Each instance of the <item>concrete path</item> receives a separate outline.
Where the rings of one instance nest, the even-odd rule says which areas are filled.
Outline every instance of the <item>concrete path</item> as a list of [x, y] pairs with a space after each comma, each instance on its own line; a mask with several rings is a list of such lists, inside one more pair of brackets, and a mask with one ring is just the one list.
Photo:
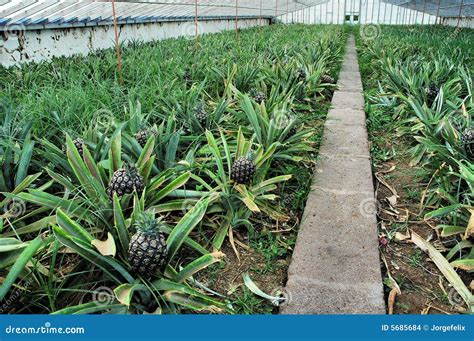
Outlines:
[[335, 92], [324, 131], [324, 137], [320, 152], [311, 192], [308, 199], [289, 271], [286, 289], [288, 300], [280, 309], [282, 314], [385, 314], [385, 307], [377, 236], [376, 213], [373, 183], [361, 81], [354, 40], [352, 35], [349, 39], [345, 58], [338, 82], [339, 90]]

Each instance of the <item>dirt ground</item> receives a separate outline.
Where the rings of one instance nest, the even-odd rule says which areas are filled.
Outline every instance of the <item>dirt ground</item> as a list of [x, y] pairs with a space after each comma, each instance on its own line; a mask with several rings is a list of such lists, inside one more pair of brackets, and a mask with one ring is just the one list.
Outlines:
[[[389, 275], [396, 281], [402, 293], [396, 295], [394, 302], [390, 302], [389, 295], [390, 288], [385, 285], [388, 308], [392, 306], [394, 314], [458, 314], [466, 312], [466, 307], [460, 298], [428, 256], [411, 242], [409, 236], [411, 231], [416, 233], [436, 247], [442, 249], [443, 241], [439, 238], [436, 228], [438, 221], [423, 221], [424, 212], [420, 212], [420, 202], [427, 184], [422, 182], [423, 168], [409, 166], [409, 158], [401, 152], [398, 156], [387, 162], [380, 164], [374, 171], [376, 179], [376, 193], [378, 202], [379, 236], [383, 274], [387, 285]], [[474, 279], [472, 274], [459, 273], [467, 285]], [[397, 149], [401, 151], [402, 147]]]

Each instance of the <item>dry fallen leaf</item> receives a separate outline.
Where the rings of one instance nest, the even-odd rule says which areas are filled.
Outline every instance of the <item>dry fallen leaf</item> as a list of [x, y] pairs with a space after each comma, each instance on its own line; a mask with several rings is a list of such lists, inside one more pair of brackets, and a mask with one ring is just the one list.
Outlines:
[[396, 288], [392, 288], [389, 294], [388, 301], [388, 314], [391, 315], [393, 314], [393, 310], [397, 294], [397, 290]]
[[392, 167], [386, 170], [383, 170], [376, 173], [377, 175], [380, 174], [387, 174], [395, 170], [396, 168], [396, 167], [394, 164]]
[[470, 218], [465, 232], [464, 239], [468, 239], [469, 237], [474, 235], [474, 209], [469, 209], [470, 215], [471, 213]]
[[452, 286], [466, 303], [468, 305], [471, 312], [474, 312], [474, 299], [472, 294], [460, 277], [454, 269], [442, 254], [437, 250], [426, 240], [421, 237], [413, 231], [411, 231], [412, 241], [418, 247], [429, 255], [429, 259], [434, 262], [434, 263]]
[[401, 269], [400, 268], [398, 264], [392, 260], [391, 263], [392, 266], [397, 270]]
[[386, 198], [388, 202], [389, 202], [392, 207], [395, 207], [397, 203], [397, 197], [396, 195], [392, 195], [392, 196]]
[[407, 234], [403, 234], [399, 232], [396, 232], [394, 236], [395, 239], [399, 241], [403, 241], [411, 238], [410, 234], [409, 233]]
[[398, 197], [398, 194], [396, 190], [391, 186], [380, 176], [377, 175], [379, 174], [375, 174], [376, 179], [389, 190], [393, 193], [392, 194]]
[[429, 305], [423, 309], [420, 314], [423, 315], [427, 315], [429, 312], [431, 308], [431, 305]]
[[106, 241], [102, 241], [97, 239], [91, 241], [91, 244], [96, 247], [96, 248], [100, 253], [101, 255], [106, 256], [110, 256], [114, 257], [116, 253], [116, 247], [114, 239], [110, 232], [109, 234], [108, 232], [108, 237]]

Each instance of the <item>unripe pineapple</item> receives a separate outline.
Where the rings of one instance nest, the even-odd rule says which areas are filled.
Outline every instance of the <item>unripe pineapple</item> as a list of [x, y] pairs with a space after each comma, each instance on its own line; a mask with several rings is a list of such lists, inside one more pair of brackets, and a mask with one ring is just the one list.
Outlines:
[[330, 76], [326, 74], [322, 76], [321, 77], [321, 83], [334, 84], [335, 82], [335, 80]]
[[474, 128], [467, 128], [463, 133], [461, 137], [461, 141], [464, 148], [469, 159], [470, 159], [474, 160]]
[[195, 116], [197, 120], [202, 127], [206, 127], [207, 120], [208, 116], [208, 114], [205, 109], [203, 104], [201, 102], [195, 109]]
[[256, 171], [256, 165], [254, 161], [254, 156], [251, 152], [244, 157], [240, 157], [236, 160], [232, 166], [231, 171], [231, 179], [235, 181], [236, 183], [241, 184], [250, 184]]
[[[279, 118], [277, 118], [277, 122], [278, 122], [281, 129], [285, 131], [286, 127], [293, 123], [291, 119], [288, 117], [283, 115]], [[290, 138], [296, 134], [298, 130], [298, 129], [295, 123], [287, 133], [286, 136], [286, 138]]]
[[296, 126], [297, 125], [295, 125], [291, 127], [287, 134], [287, 138], [291, 138], [292, 137], [297, 133], [298, 129]]
[[141, 147], [143, 148], [146, 144], [150, 136], [150, 131], [147, 129], [142, 129], [134, 135], [135, 138]]
[[427, 105], [430, 106], [433, 104], [439, 92], [439, 88], [434, 84], [430, 84], [425, 90], [426, 95], [427, 99]]
[[188, 87], [192, 85], [193, 81], [192, 78], [192, 74], [190, 70], [188, 69], [187, 68], [184, 72], [183, 76], [183, 80]]
[[135, 225], [137, 232], [131, 237], [129, 245], [128, 259], [133, 272], [140, 275], [148, 278], [161, 269], [166, 264], [167, 254], [167, 248], [165, 235], [161, 230], [162, 223], [160, 219], [155, 219], [154, 213], [148, 212], [143, 212], [136, 220]]
[[264, 103], [262, 102], [266, 101], [266, 95], [262, 92], [258, 91], [254, 89], [252, 89], [250, 93], [253, 99], [259, 104]]
[[306, 70], [303, 68], [299, 68], [297, 71], [297, 76], [298, 80], [300, 80], [301, 81], [306, 79], [307, 75]]
[[126, 194], [131, 194], [135, 189], [138, 194], [141, 194], [143, 191], [145, 186], [143, 177], [139, 173], [135, 166], [126, 164], [125, 167], [121, 168], [114, 172], [112, 178], [109, 183], [107, 191], [108, 194], [111, 199], [113, 198], [113, 194], [116, 193], [119, 198]]
[[[77, 149], [80, 156], [83, 157], [83, 153], [85, 142], [82, 138], [77, 138], [73, 140], [73, 142], [76, 148]], [[65, 144], [62, 149], [65, 154], [67, 150], [67, 146]]]

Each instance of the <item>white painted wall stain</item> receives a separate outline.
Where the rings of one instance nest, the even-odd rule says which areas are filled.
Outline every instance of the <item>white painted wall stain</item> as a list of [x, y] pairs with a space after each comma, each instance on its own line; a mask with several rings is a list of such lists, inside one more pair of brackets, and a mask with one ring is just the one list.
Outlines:
[[[115, 46], [115, 35], [113, 26], [95, 26], [91, 27], [30, 30], [23, 31], [16, 34], [5, 34], [0, 37], [0, 65], [8, 67], [24, 63], [48, 61], [55, 57], [68, 57], [76, 55], [87, 55], [98, 50], [110, 48]], [[147, 42], [183, 36], [193, 37], [195, 33], [195, 25], [193, 21], [169, 22], [119, 25], [119, 42], [124, 43], [135, 41]], [[211, 20], [199, 22], [198, 29], [200, 34], [213, 33], [235, 28], [235, 20]], [[259, 19], [242, 19], [238, 21], [238, 28], [247, 28], [259, 25]], [[268, 20], [262, 22], [268, 25]]]

